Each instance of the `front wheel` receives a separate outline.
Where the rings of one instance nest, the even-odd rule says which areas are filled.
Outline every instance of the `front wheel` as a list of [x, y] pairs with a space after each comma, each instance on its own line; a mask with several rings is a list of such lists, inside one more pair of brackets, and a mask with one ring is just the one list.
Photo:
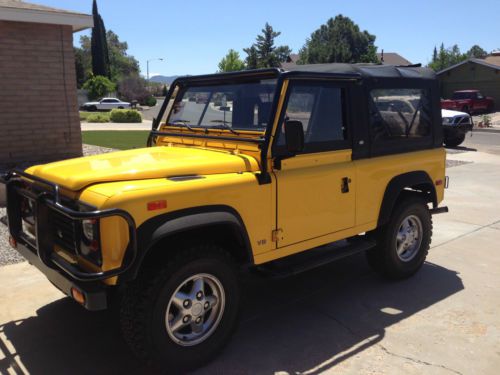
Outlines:
[[378, 245], [373, 249], [367, 252], [368, 261], [372, 268], [384, 276], [391, 279], [400, 279], [409, 277], [418, 271], [425, 261], [431, 241], [432, 233], [432, 219], [426, 201], [418, 197], [408, 197], [398, 203], [394, 210], [388, 224], [376, 230], [374, 234]]
[[189, 247], [179, 253], [177, 257], [171, 261], [153, 275], [144, 272], [136, 282], [126, 292], [122, 302], [121, 313], [122, 329], [125, 339], [136, 354], [159, 368], [184, 371], [198, 367], [210, 360], [221, 350], [228, 341], [236, 325], [239, 300], [239, 294], [236, 275], [230, 259], [223, 250], [217, 246], [200, 245]]
[[465, 134], [455, 134], [455, 135], [447, 137], [444, 140], [444, 144], [448, 147], [456, 147], [465, 141]]

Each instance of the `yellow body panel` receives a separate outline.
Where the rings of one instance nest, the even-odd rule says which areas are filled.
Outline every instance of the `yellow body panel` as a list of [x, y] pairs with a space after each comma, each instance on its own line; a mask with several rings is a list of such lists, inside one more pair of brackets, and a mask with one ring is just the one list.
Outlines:
[[44, 178], [71, 190], [76, 191], [94, 183], [112, 181], [128, 181], [197, 174], [201, 175], [234, 172], [258, 171], [258, 162], [253, 158], [243, 154], [235, 154], [229, 151], [208, 151], [200, 148], [172, 147], [154, 147], [123, 151], [67, 160], [31, 167], [27, 172]]
[[[354, 165], [351, 160], [351, 150], [335, 151], [300, 155], [282, 161], [281, 169], [274, 172], [277, 180], [277, 209], [279, 234], [278, 247], [282, 247], [321, 236], [344, 229], [353, 227], [355, 223], [355, 174]], [[341, 192], [343, 178], [348, 178], [351, 182], [349, 191], [345, 193]]]

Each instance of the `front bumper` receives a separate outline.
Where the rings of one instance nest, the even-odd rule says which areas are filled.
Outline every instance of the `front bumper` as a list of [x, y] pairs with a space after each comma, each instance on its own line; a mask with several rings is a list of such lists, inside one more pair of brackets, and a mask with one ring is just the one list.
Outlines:
[[83, 306], [87, 309], [93, 311], [104, 310], [108, 307], [109, 295], [110, 290], [106, 285], [99, 281], [91, 282], [79, 282], [69, 277], [58, 269], [52, 268], [43, 263], [33, 249], [29, 245], [18, 242], [15, 248], [28, 262], [40, 270], [47, 278], [50, 282], [65, 294], [73, 298], [73, 290], [79, 291], [83, 297]]
[[[44, 273], [49, 280], [66, 294], [73, 297], [74, 289], [85, 297], [80, 303], [90, 310], [101, 310], [107, 307], [108, 293], [108, 287], [101, 281], [109, 278], [123, 274], [131, 268], [135, 262], [137, 253], [136, 228], [134, 219], [126, 211], [115, 209], [82, 212], [69, 207], [61, 202], [58, 185], [27, 173], [15, 170], [2, 178], [2, 182], [6, 184], [8, 224], [11, 244], [31, 263]], [[69, 262], [54, 251], [54, 231], [53, 224], [50, 219], [52, 211], [56, 211], [59, 215], [63, 215], [70, 220], [75, 221], [89, 219], [100, 219], [112, 216], [119, 216], [127, 222], [129, 229], [129, 242], [121, 266], [115, 269], [104, 271], [94, 272], [82, 269], [77, 265]], [[23, 230], [21, 203], [23, 199], [29, 199], [33, 205], [34, 219], [34, 238], [27, 235]]]
[[443, 125], [443, 131], [447, 134], [464, 134], [468, 132], [473, 130], [473, 125], [472, 123], [469, 123], [465, 124], [445, 125]]

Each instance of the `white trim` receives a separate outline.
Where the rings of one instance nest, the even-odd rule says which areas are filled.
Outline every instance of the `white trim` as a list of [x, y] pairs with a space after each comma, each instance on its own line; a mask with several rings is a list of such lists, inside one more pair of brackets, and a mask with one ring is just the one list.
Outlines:
[[0, 6], [0, 20], [5, 21], [26, 22], [48, 24], [67, 25], [72, 26], [74, 32], [93, 27], [93, 17], [90, 15], [82, 14], [47, 11], [6, 7]]

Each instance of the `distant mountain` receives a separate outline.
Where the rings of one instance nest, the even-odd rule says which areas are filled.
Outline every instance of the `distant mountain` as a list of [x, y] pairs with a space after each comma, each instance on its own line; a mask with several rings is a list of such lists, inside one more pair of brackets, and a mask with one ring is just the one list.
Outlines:
[[157, 75], [150, 78], [151, 83], [152, 82], [155, 82], [169, 85], [177, 78], [180, 76], [167, 76]]

